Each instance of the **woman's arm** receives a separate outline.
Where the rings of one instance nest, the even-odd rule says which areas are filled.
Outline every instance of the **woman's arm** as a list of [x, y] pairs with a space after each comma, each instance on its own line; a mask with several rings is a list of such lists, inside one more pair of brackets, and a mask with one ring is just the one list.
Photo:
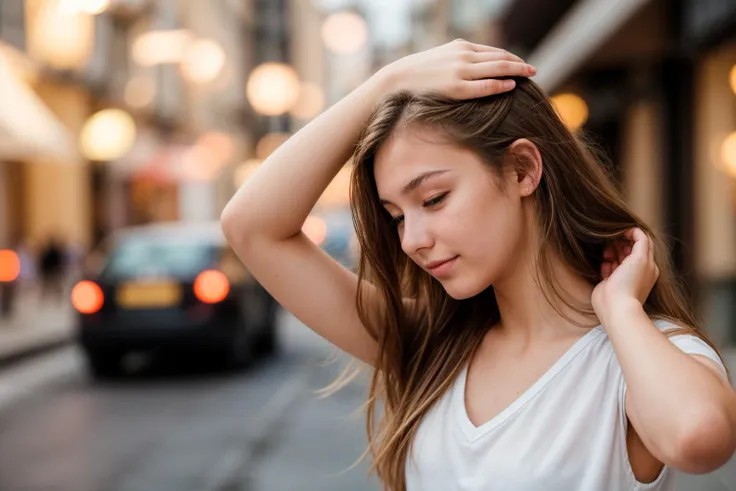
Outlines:
[[441, 91], [459, 100], [499, 93], [513, 88], [513, 83], [494, 79], [503, 76], [530, 76], [534, 69], [506, 51], [462, 41], [458, 41], [406, 57], [384, 68], [357, 89], [295, 134], [268, 158], [254, 175], [239, 189], [222, 213], [223, 231], [236, 253], [262, 285], [288, 310], [326, 339], [349, 353], [369, 363], [375, 358], [376, 343], [359, 320], [356, 307], [357, 277], [327, 256], [301, 233], [302, 224], [327, 186], [351, 155], [360, 134], [380, 100], [395, 91]]
[[622, 369], [627, 388], [625, 405], [628, 418], [640, 439], [655, 458], [670, 466], [689, 473], [705, 473], [716, 469], [728, 461], [736, 449], [736, 393], [715, 362], [703, 356], [687, 354], [672, 343], [653, 323], [642, 306], [659, 274], [651, 252], [651, 241], [640, 229], [633, 229], [629, 235], [634, 245], [629, 256], [624, 259], [614, 259], [615, 271], [608, 270], [607, 279], [597, 286], [593, 296], [595, 309], [609, 336]]

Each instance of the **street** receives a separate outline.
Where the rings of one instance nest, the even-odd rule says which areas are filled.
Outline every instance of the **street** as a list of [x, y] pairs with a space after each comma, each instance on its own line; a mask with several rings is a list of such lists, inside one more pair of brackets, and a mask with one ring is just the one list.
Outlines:
[[[242, 374], [210, 373], [195, 367], [189, 374], [170, 374], [163, 369], [104, 384], [89, 381], [81, 355], [73, 346], [42, 356], [0, 373], [0, 490], [5, 491], [213, 491], [298, 489], [303, 490], [378, 490], [376, 480], [366, 481], [367, 463], [346, 471], [364, 451], [364, 425], [361, 415], [350, 416], [362, 403], [363, 391], [357, 387], [350, 387], [329, 398], [318, 400], [313, 391], [327, 385], [344, 365], [339, 362], [324, 367], [324, 362], [333, 352], [330, 347], [291, 316], [283, 315], [281, 321], [282, 354], [276, 359], [260, 362]], [[29, 394], [28, 387], [37, 389]]]
[[[325, 361], [334, 350], [287, 313], [280, 317], [281, 354], [277, 359], [260, 362], [242, 374], [208, 373], [197, 368], [186, 374], [167, 373], [166, 369], [149, 370], [122, 380], [100, 384], [89, 381], [80, 353], [73, 347], [63, 348], [4, 369], [0, 374], [0, 491], [238, 491], [379, 490], [376, 478], [367, 479], [367, 460], [350, 469], [365, 448], [364, 421], [359, 409], [365, 395], [365, 384], [357, 382], [328, 398], [320, 399], [313, 391], [329, 384], [344, 365], [342, 360], [326, 366]], [[728, 491], [726, 471], [733, 472], [733, 465], [715, 475], [681, 478], [678, 491]]]

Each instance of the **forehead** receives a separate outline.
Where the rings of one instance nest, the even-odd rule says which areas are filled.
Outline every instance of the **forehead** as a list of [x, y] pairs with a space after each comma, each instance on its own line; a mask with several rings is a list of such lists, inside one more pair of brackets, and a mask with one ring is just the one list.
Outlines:
[[374, 165], [374, 175], [379, 195], [387, 195], [396, 193], [413, 178], [422, 173], [438, 170], [448, 170], [460, 172], [469, 171], [482, 171], [482, 164], [476, 153], [443, 140], [438, 133], [430, 130], [413, 129], [400, 131], [387, 141], [377, 152]]

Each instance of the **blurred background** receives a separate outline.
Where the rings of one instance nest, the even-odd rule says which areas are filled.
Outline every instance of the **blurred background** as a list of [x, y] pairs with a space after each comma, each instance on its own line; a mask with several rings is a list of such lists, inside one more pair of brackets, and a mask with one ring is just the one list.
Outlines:
[[[365, 447], [360, 409], [366, 390], [362, 379], [331, 398], [318, 399], [313, 391], [329, 383], [347, 360], [322, 364], [334, 351], [273, 301], [232, 257], [215, 223], [234, 190], [288, 137], [391, 60], [459, 38], [508, 48], [537, 67], [536, 80], [549, 94], [569, 128], [587, 133], [606, 151], [634, 210], [666, 237], [707, 331], [736, 369], [736, 0], [0, 0], [0, 490], [297, 490], [379, 489], [375, 479], [366, 479], [366, 462], [349, 469]], [[355, 254], [347, 190], [350, 168], [346, 163], [305, 224], [305, 232], [341, 263], [353, 268]], [[736, 464], [708, 476], [682, 476], [679, 491], [736, 489]]]

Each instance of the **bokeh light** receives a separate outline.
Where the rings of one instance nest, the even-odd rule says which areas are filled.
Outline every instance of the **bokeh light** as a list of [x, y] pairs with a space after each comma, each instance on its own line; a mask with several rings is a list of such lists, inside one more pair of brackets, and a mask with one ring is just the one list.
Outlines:
[[338, 12], [327, 17], [323, 23], [321, 32], [323, 41], [326, 47], [331, 51], [341, 54], [348, 54], [358, 52], [366, 44], [368, 37], [368, 29], [365, 20], [359, 15], [353, 12]]
[[11, 250], [0, 250], [0, 282], [8, 282], [15, 281], [19, 276], [21, 268], [21, 263], [18, 254]]
[[720, 148], [720, 154], [721, 162], [724, 166], [724, 170], [733, 177], [736, 178], [736, 132], [733, 132], [726, 137], [723, 141]]
[[130, 79], [126, 85], [124, 97], [127, 104], [132, 107], [137, 108], [142, 108], [147, 106], [152, 103], [156, 95], [156, 86], [154, 81], [152, 78], [144, 76], [138, 76]]
[[104, 295], [100, 287], [92, 281], [84, 280], [76, 284], [72, 290], [71, 297], [71, 301], [74, 308], [81, 313], [86, 314], [92, 314], [98, 312], [104, 304]]
[[34, 22], [30, 23], [27, 35], [27, 48], [31, 56], [51, 67], [62, 70], [78, 69], [83, 67], [91, 57], [94, 40], [94, 19], [87, 14], [77, 11], [62, 10], [51, 2], [46, 2], [38, 10], [35, 16]]
[[111, 0], [59, 0], [59, 4], [58, 7], [61, 12], [80, 12], [92, 15], [97, 15], [103, 13], [110, 6]]
[[267, 158], [286, 141], [291, 137], [290, 133], [275, 132], [273, 133], [269, 133], [263, 136], [258, 142], [256, 146], [256, 158], [263, 160]]
[[223, 165], [233, 158], [235, 150], [235, 145], [232, 137], [224, 132], [216, 131], [208, 131], [201, 135], [197, 140], [197, 144], [208, 152], [219, 165]]
[[249, 78], [246, 89], [247, 96], [251, 105], [258, 113], [268, 116], [277, 116], [288, 112], [298, 100], [300, 84], [298, 75], [294, 69], [288, 65], [274, 62], [267, 62], [255, 68]]
[[191, 35], [186, 29], [177, 29], [179, 30], [156, 31], [149, 31], [139, 36], [134, 42], [132, 48], [132, 56], [135, 62], [143, 66], [151, 66], [161, 64], [176, 64], [183, 61], [191, 42]]
[[729, 76], [729, 82], [731, 89], [735, 95], [736, 93], [736, 64], [730, 69]]
[[563, 122], [570, 131], [578, 131], [587, 121], [589, 113], [587, 103], [579, 96], [572, 93], [562, 93], [554, 96], [550, 99]]
[[315, 84], [307, 82], [301, 83], [298, 100], [290, 112], [291, 115], [300, 119], [310, 119], [315, 117], [323, 110], [325, 103], [325, 95], [321, 88]]
[[318, 217], [310, 214], [305, 221], [302, 227], [302, 231], [311, 241], [317, 245], [321, 245], [325, 240], [327, 232], [327, 227], [325, 221]]
[[226, 55], [222, 47], [215, 41], [208, 39], [199, 39], [191, 44], [186, 51], [181, 67], [182, 72], [187, 79], [196, 83], [207, 83], [213, 81], [221, 74], [226, 62]]
[[263, 161], [259, 159], [255, 158], [253, 159], [249, 159], [244, 162], [235, 169], [233, 177], [233, 185], [237, 188], [241, 187], [258, 169], [262, 162]]
[[81, 132], [79, 144], [83, 154], [88, 160], [109, 161], [118, 159], [125, 155], [132, 147], [136, 138], [136, 126], [132, 117], [125, 111], [118, 109], [105, 109], [95, 114], [88, 119]]
[[214, 270], [207, 270], [199, 274], [195, 280], [193, 287], [194, 292], [198, 299], [204, 303], [212, 304], [217, 303], [225, 299], [229, 293], [230, 287], [229, 282], [225, 274], [220, 271]]

